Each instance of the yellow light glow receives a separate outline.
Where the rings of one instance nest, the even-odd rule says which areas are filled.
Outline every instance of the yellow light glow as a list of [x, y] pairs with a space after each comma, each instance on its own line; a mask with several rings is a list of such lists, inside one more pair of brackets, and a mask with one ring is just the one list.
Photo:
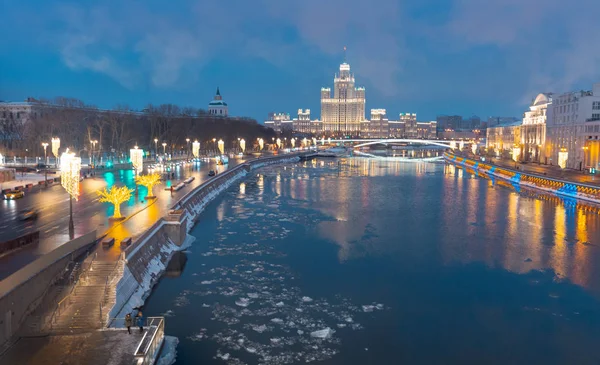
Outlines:
[[197, 140], [192, 143], [192, 153], [195, 158], [198, 158], [199, 156], [200, 142], [197, 141]]
[[52, 151], [53, 155], [57, 158], [59, 158], [60, 139], [58, 138], [53, 138], [51, 139], [52, 147]]
[[218, 142], [218, 148], [221, 154], [224, 154], [224, 144], [223, 140], [220, 139]]
[[113, 218], [122, 218], [121, 214], [120, 209], [121, 204], [129, 200], [131, 196], [135, 189], [130, 189], [126, 186], [118, 187], [113, 186], [110, 190], [105, 188], [102, 190], [97, 191], [97, 193], [100, 197], [99, 201], [102, 202], [110, 203], [114, 205], [114, 211]]
[[313, 145], [316, 145], [317, 144], [317, 140], [314, 136], [312, 139]]
[[261, 152], [262, 151], [264, 147], [264, 140], [261, 138], [259, 138], [258, 141]]
[[144, 154], [143, 149], [139, 149], [136, 145], [134, 149], [130, 149], [130, 156], [131, 162], [133, 166], [136, 177], [137, 176], [142, 172], [143, 168], [143, 156]]
[[240, 139], [239, 143], [241, 151], [244, 152], [245, 152], [245, 150], [246, 144], [244, 139]]
[[148, 192], [147, 198], [153, 198], [154, 196], [153, 191], [153, 187], [158, 184], [160, 183], [160, 174], [156, 173], [152, 173], [152, 174], [141, 175], [136, 178], [136, 183], [143, 186], [147, 188]]
[[70, 195], [77, 200], [79, 195], [79, 185], [81, 165], [81, 158], [75, 157], [74, 153], [64, 152], [60, 158], [61, 180], [61, 184]]
[[296, 147], [295, 146], [295, 138], [291, 138], [291, 140], [290, 140], [292, 148]]
[[279, 138], [277, 138], [276, 142], [278, 149], [281, 149], [281, 144], [282, 146], [281, 139]]

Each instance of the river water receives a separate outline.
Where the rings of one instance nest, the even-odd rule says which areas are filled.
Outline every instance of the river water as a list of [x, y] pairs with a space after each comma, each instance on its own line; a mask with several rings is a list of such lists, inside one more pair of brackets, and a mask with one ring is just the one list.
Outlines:
[[166, 334], [179, 337], [177, 364], [275, 364], [317, 362], [328, 364], [600, 364], [600, 216], [597, 211], [558, 199], [520, 191], [443, 164], [388, 161], [363, 158], [314, 161], [264, 168], [236, 184], [206, 208], [191, 233], [197, 239], [188, 252], [184, 272], [163, 278], [147, 301], [145, 315], [166, 315]]

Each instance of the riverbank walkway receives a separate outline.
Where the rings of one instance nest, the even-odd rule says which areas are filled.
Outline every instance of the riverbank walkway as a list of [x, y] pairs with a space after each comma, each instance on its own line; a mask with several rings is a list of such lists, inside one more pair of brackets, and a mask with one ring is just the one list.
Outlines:
[[[486, 156], [484, 163], [513, 170], [517, 170], [521, 172], [534, 174], [551, 178], [562, 180], [569, 182], [591, 185], [600, 187], [600, 174], [590, 174], [583, 171], [568, 169], [563, 169], [556, 165], [549, 165], [539, 164], [535, 162], [529, 162], [524, 164], [520, 163], [516, 163], [512, 160], [492, 158], [487, 158]], [[476, 160], [481, 161], [481, 156], [476, 156], [471, 154], [462, 156]]]

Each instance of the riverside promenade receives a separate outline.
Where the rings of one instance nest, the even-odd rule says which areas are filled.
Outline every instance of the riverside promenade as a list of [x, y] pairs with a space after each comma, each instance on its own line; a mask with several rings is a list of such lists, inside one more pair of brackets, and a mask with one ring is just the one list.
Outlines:
[[501, 160], [498, 165], [493, 161], [475, 159], [452, 153], [445, 153], [444, 158], [448, 163], [484, 174], [484, 175], [501, 179], [506, 181], [511, 184], [540, 191], [545, 193], [554, 194], [563, 198], [574, 199], [581, 202], [590, 203], [596, 205], [600, 204], [600, 182], [597, 176], [593, 175], [588, 175], [578, 172], [570, 170], [558, 170], [554, 168], [541, 165], [525, 164], [521, 164], [513, 165], [511, 169], [506, 162]]
[[[204, 182], [198, 181], [175, 197], [169, 195], [170, 199], [163, 199], [164, 192], [157, 194], [159, 198], [147, 203], [147, 207], [134, 213], [124, 221], [112, 226], [103, 233], [104, 239], [114, 238], [116, 243], [108, 248], [98, 244], [82, 264], [82, 269], [74, 285], [66, 288], [55, 298], [47, 298], [49, 302], [40, 304], [40, 310], [34, 312], [11, 341], [11, 346], [0, 353], [0, 363], [45, 364], [130, 364], [146, 355], [133, 356], [137, 346], [145, 341], [149, 343], [148, 327], [143, 334], [135, 333], [130, 336], [123, 327], [123, 318], [110, 319], [107, 315], [110, 308], [115, 306], [117, 286], [124, 270], [128, 270], [124, 249], [119, 243], [125, 238], [132, 238], [131, 252], [143, 249], [147, 239], [148, 232], [167, 216], [174, 207], [188, 209], [188, 202], [195, 201], [197, 196], [207, 196], [205, 190], [215, 190], [215, 184], [230, 184], [226, 176], [240, 176], [239, 172], [266, 164], [277, 163], [302, 156], [305, 152], [254, 159], [243, 163], [226, 171], [219, 173], [217, 177]], [[194, 213], [198, 214], [206, 203], [202, 203], [200, 207], [194, 207]], [[106, 319], [117, 328], [106, 329]]]

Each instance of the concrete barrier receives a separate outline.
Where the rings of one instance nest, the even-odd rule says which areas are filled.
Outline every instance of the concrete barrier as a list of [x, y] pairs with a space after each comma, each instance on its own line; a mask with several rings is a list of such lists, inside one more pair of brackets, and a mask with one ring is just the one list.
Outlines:
[[18, 249], [25, 246], [33, 244], [39, 242], [39, 230], [31, 233], [21, 236], [11, 240], [0, 243], [0, 255], [5, 254]]
[[52, 285], [63, 275], [68, 264], [83, 253], [88, 247], [96, 242], [96, 230], [64, 244], [47, 254], [34, 261], [0, 282], [0, 346], [10, 339], [17, 331], [27, 316], [37, 307]]

